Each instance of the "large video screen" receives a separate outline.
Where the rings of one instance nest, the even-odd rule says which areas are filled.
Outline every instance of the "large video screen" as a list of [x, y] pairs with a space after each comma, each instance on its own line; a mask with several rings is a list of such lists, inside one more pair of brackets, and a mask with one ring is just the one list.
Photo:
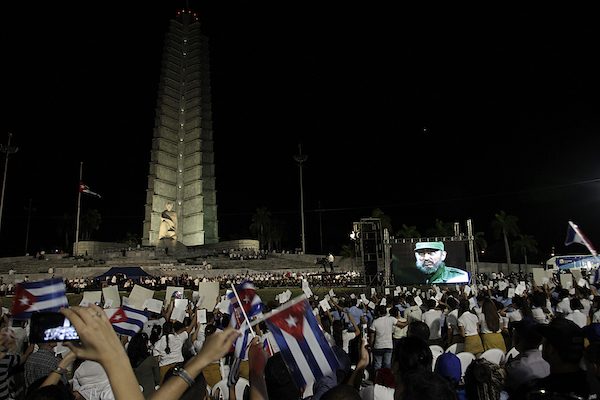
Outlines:
[[451, 241], [445, 242], [424, 241], [411, 243], [391, 243], [391, 272], [394, 278], [394, 285], [429, 284], [463, 284], [469, 282], [469, 275], [466, 265], [466, 253], [467, 241]]

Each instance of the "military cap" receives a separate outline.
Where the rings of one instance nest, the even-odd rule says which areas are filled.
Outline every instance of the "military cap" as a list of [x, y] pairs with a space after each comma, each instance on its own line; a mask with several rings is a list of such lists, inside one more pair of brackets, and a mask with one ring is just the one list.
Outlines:
[[439, 250], [444, 251], [444, 246], [443, 242], [417, 242], [415, 246], [415, 251], [421, 250], [422, 249], [426, 249]]

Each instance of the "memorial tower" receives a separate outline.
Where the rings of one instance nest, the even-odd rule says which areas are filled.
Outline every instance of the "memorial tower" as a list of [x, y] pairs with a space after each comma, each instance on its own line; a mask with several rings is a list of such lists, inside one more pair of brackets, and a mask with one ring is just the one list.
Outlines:
[[165, 39], [155, 117], [155, 124], [152, 143], [143, 228], [143, 246], [157, 246], [160, 241], [161, 216], [168, 205], [176, 215], [176, 240], [186, 246], [196, 246], [219, 242], [218, 228], [210, 87], [208, 40], [201, 32], [197, 16], [189, 10], [180, 10], [170, 23]]

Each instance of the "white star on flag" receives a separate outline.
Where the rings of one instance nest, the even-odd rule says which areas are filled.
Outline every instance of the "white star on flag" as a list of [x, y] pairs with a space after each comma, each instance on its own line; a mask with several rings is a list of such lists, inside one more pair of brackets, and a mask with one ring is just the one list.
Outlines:
[[297, 324], [297, 319], [295, 318], [291, 315], [289, 315], [289, 317], [285, 320], [289, 327], [295, 327]]

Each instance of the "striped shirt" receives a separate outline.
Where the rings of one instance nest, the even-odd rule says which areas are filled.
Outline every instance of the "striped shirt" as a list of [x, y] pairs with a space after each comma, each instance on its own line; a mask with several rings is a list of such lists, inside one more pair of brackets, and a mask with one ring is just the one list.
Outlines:
[[9, 399], [9, 378], [8, 380], [10, 370], [16, 366], [20, 363], [20, 355], [13, 355], [5, 354], [4, 358], [0, 359], [0, 400], [5, 400]]

